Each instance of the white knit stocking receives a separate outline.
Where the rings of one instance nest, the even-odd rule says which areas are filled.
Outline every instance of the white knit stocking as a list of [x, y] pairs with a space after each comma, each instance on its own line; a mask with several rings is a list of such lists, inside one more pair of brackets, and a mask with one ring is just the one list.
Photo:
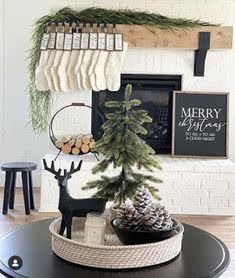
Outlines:
[[71, 51], [64, 51], [62, 56], [61, 59], [60, 64], [58, 68], [58, 74], [60, 82], [60, 87], [62, 92], [67, 92], [71, 91], [70, 87], [69, 86], [69, 81], [67, 73], [67, 71], [70, 59]]
[[53, 92], [54, 90], [55, 92], [55, 88], [51, 74], [51, 68], [54, 62], [56, 51], [57, 50], [48, 50], [50, 51], [48, 61], [44, 69], [44, 74], [47, 80], [48, 84], [49, 90]]
[[53, 64], [51, 68], [51, 76], [53, 80], [53, 82], [55, 89], [56, 92], [60, 92], [61, 91], [60, 84], [60, 80], [58, 74], [58, 70], [61, 60], [61, 59], [63, 52], [62, 50], [56, 50], [55, 57]]
[[69, 83], [69, 86], [72, 91], [74, 91], [78, 90], [77, 75], [76, 77], [75, 71], [75, 67], [76, 67], [79, 55], [79, 50], [72, 50], [70, 57], [70, 59], [67, 70], [67, 74]]
[[99, 50], [99, 55], [97, 59], [97, 63], [96, 64], [93, 73], [94, 71], [94, 77], [91, 77], [95, 79], [96, 84], [96, 88], [99, 90], [104, 90], [107, 88], [106, 84], [105, 69], [109, 54], [109, 53], [110, 52], [101, 50], [100, 52]]
[[96, 91], [100, 91], [99, 90], [96, 85], [96, 80], [95, 73], [94, 69], [95, 71], [95, 67], [97, 64], [98, 59], [100, 52], [100, 50], [94, 50], [94, 51], [91, 64], [88, 70], [88, 74], [90, 81], [92, 89], [92, 90]]
[[109, 54], [109, 55], [105, 69], [105, 73], [107, 88], [110, 91], [117, 91], [120, 89], [121, 83], [121, 71], [123, 64], [125, 55], [128, 45], [126, 42], [123, 42], [123, 51], [111, 51]]
[[48, 84], [46, 77], [44, 73], [44, 69], [48, 61], [50, 51], [41, 51], [41, 53], [38, 67], [36, 68], [35, 75], [35, 82], [36, 88], [40, 91], [47, 91], [49, 89]]
[[80, 50], [79, 53], [78, 59], [76, 64], [75, 69], [74, 71], [77, 78], [77, 82], [78, 90], [84, 90], [82, 80], [81, 70], [81, 66], [84, 54], [84, 50]]
[[85, 52], [82, 61], [80, 70], [82, 79], [83, 88], [86, 90], [90, 90], [92, 89], [89, 76], [88, 75], [88, 69], [90, 68], [93, 56], [94, 51], [92, 50], [85, 50]]

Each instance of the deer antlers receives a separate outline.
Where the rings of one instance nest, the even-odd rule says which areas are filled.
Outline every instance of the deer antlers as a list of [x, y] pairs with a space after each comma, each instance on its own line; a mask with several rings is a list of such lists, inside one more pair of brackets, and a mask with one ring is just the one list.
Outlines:
[[[51, 167], [48, 167], [47, 163], [45, 159], [43, 159], [43, 162], [45, 170], [49, 171], [50, 172], [56, 176], [56, 177], [58, 176], [62, 176], [61, 173], [62, 171], [60, 168], [57, 172], [55, 169], [54, 161], [51, 162]], [[68, 172], [65, 168], [64, 170], [64, 174], [63, 176], [65, 177], [69, 177], [74, 173], [79, 171], [81, 167], [82, 163], [82, 160], [81, 160], [76, 168], [75, 168], [74, 164], [74, 160], [71, 164], [70, 170]]]

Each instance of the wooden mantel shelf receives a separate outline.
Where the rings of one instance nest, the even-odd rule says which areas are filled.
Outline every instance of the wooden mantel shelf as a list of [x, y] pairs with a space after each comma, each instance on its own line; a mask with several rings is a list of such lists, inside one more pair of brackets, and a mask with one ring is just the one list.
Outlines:
[[148, 27], [141, 25], [117, 25], [116, 28], [117, 32], [123, 33], [124, 39], [129, 45], [129, 47], [149, 47], [185, 49], [193, 50], [197, 50], [199, 45], [199, 32], [210, 32], [210, 45], [209, 49], [212, 50], [232, 49], [233, 31], [233, 27], [229, 26], [213, 27], [200, 27], [192, 29], [172, 31], [162, 30], [158, 28], [152, 27]]

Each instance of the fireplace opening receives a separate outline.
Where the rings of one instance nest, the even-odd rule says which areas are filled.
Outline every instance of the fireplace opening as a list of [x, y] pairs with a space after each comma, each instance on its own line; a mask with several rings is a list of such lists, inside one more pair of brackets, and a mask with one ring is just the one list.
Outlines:
[[171, 153], [172, 122], [172, 112], [173, 90], [181, 90], [181, 85], [182, 75], [166, 75], [132, 74], [122, 74], [121, 79], [121, 87], [119, 91], [115, 92], [111, 92], [107, 90], [99, 92], [92, 92], [92, 133], [95, 140], [100, 139], [103, 133], [102, 126], [102, 120], [96, 111], [99, 111], [103, 116], [111, 111], [104, 106], [106, 101], [115, 100], [121, 100], [123, 97], [126, 84], [132, 84], [133, 87], [132, 98], [136, 98], [140, 99], [142, 103], [139, 108], [147, 110], [150, 116], [153, 120], [151, 124], [146, 124], [145, 127], [148, 131], [147, 135], [143, 137], [149, 145], [153, 147], [158, 154], [167, 154]]

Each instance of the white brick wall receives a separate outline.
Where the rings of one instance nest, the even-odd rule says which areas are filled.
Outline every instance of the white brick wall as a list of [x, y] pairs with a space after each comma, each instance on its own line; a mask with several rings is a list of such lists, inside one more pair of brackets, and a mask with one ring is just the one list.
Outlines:
[[[158, 156], [159, 161], [164, 170], [155, 172], [154, 173], [155, 176], [162, 179], [164, 183], [158, 184], [159, 193], [162, 198], [162, 202], [168, 207], [171, 213], [196, 214], [212, 214], [235, 215], [235, 189], [233, 180], [235, 179], [235, 163], [228, 160], [196, 160], [185, 158], [172, 158], [169, 156]], [[97, 162], [94, 155], [90, 154], [85, 156], [77, 157], [66, 155], [59, 156], [55, 164], [57, 168], [69, 168], [71, 161], [75, 160], [75, 164], [81, 159], [84, 161], [80, 172], [76, 173], [69, 182], [69, 189], [72, 196], [78, 198], [83, 198], [90, 197], [94, 191], [82, 191], [81, 188], [88, 181], [97, 179], [100, 175], [92, 175], [91, 169]], [[58, 203], [58, 184], [51, 174], [42, 169], [42, 183], [41, 194], [42, 192], [40, 211], [56, 211]], [[51, 161], [55, 157], [55, 153], [50, 153], [45, 156], [47, 161]], [[110, 168], [106, 175], [113, 175], [120, 170], [113, 170]]]
[[[199, 214], [235, 215], [235, 164], [228, 160], [173, 159], [167, 156], [160, 156], [159, 158], [164, 170], [155, 174], [163, 179], [164, 183], [159, 185], [160, 193], [164, 202], [172, 213]], [[206, 72], [204, 77], [193, 77], [194, 51], [133, 48], [128, 50], [125, 61], [123, 73], [175, 74], [183, 74], [182, 90], [230, 91], [230, 157], [235, 157], [235, 147], [233, 143], [235, 136], [235, 110], [233, 109], [235, 101], [234, 94], [235, 87], [234, 76], [235, 50], [215, 52], [209, 51], [206, 62]], [[82, 1], [69, 0], [61, 2], [60, 7], [67, 5], [82, 9], [93, 6], [97, 6], [114, 9], [124, 8], [148, 10], [170, 16], [193, 18], [235, 26], [235, 1], [231, 0], [141, 0], [130, 1], [116, 0], [110, 1], [106, 0]], [[58, 190], [56, 182], [43, 171], [41, 211], [53, 211], [57, 208]], [[82, 171], [73, 177], [70, 186], [71, 193], [78, 197], [86, 197], [89, 192], [81, 192], [80, 188], [86, 181], [95, 178], [91, 176], [90, 170], [95, 161], [84, 157], [85, 162]], [[57, 132], [64, 133], [70, 128], [68, 122], [74, 122], [82, 130], [90, 131], [90, 117], [78, 112], [70, 112], [65, 119], [61, 118], [56, 126]], [[74, 101], [83, 101], [87, 104], [91, 104], [91, 94], [87, 92], [70, 93], [55, 95], [54, 106], [55, 110]], [[71, 159], [62, 155], [59, 159], [61, 166], [66, 167]], [[47, 155], [47, 159], [51, 159], [51, 155]]]

